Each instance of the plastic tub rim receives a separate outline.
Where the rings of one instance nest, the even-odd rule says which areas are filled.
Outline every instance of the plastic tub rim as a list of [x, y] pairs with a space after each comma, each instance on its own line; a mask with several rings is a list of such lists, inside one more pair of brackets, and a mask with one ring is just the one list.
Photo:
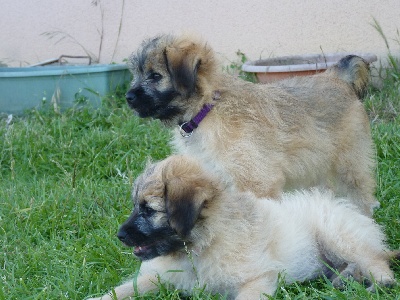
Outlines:
[[95, 64], [97, 65], [73, 66], [69, 65], [61, 66], [46, 66], [24, 67], [17, 68], [11, 67], [0, 67], [0, 78], [27, 77], [55, 76], [78, 74], [98, 73], [128, 69], [128, 66], [125, 64]]

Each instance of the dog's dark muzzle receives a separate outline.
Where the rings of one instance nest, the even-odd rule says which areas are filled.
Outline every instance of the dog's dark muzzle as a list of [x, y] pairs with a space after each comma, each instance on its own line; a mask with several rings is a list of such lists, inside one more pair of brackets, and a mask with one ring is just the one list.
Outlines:
[[128, 219], [124, 224], [122, 224], [117, 234], [117, 236], [124, 245], [133, 248], [133, 252], [135, 256], [142, 260], [146, 260], [173, 252], [183, 248], [184, 244], [183, 242], [169, 226], [164, 226], [157, 228], [150, 226], [135, 214]]
[[[135, 213], [129, 217], [129, 218], [126, 222], [122, 224], [118, 231], [117, 236], [119, 240], [127, 246], [132, 247], [137, 244], [146, 242], [148, 236], [151, 232], [151, 228], [147, 228], [145, 222]], [[149, 232], [142, 232], [142, 230], [139, 230], [139, 227]]]
[[140, 95], [137, 94], [141, 94], [140, 93], [138, 89], [139, 88], [134, 88], [136, 89], [130, 89], [126, 94], [126, 99], [128, 103], [131, 108], [136, 109], [139, 105], [140, 104], [138, 99]]
[[180, 107], [170, 104], [173, 99], [180, 94], [173, 89], [169, 89], [164, 91], [158, 91], [149, 87], [145, 88], [140, 85], [131, 88], [126, 94], [126, 99], [129, 107], [138, 113], [139, 117], [144, 118], [150, 117], [155, 118], [162, 120], [168, 120], [181, 113]]
[[129, 242], [128, 233], [123, 227], [121, 227], [118, 232], [117, 235], [118, 239], [123, 243], [127, 245], [128, 245]]
[[139, 115], [141, 118], [151, 117], [156, 113], [157, 109], [154, 104], [155, 99], [144, 90], [143, 87], [139, 86], [131, 89], [126, 93], [126, 99], [128, 104], [130, 108], [136, 111]]

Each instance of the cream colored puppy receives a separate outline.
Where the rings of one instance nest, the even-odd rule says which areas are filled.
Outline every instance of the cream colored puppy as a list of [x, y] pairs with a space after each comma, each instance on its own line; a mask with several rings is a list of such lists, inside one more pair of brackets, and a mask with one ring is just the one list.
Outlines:
[[339, 63], [322, 74], [306, 77], [299, 77], [270, 84], [255, 84], [232, 77], [222, 71], [222, 67], [217, 64], [214, 53], [207, 43], [185, 36], [163, 35], [147, 41], [131, 56], [130, 63], [134, 79], [126, 97], [129, 105], [139, 116], [159, 119], [164, 124], [175, 129], [172, 143], [177, 153], [193, 156], [207, 166], [210, 172], [216, 173], [227, 183], [232, 183], [241, 191], [252, 191], [256, 196], [278, 199], [283, 191], [320, 186], [329, 188], [339, 195], [352, 200], [365, 214], [370, 215], [378, 203], [374, 196], [375, 188], [374, 163], [374, 148], [370, 132], [369, 120], [359, 97], [366, 89], [369, 77], [368, 64], [361, 58], [353, 55], [343, 58]]
[[[258, 299], [267, 295], [274, 295], [277, 288], [279, 273], [287, 283], [312, 279], [322, 275], [334, 278], [332, 270], [349, 265], [343, 272], [344, 276], [354, 275], [356, 279], [366, 278], [371, 284], [375, 279], [378, 284], [391, 285], [395, 283], [393, 272], [389, 268], [388, 260], [395, 255], [387, 249], [384, 243], [385, 238], [379, 226], [370, 218], [360, 213], [353, 204], [344, 199], [334, 199], [333, 193], [315, 190], [283, 194], [282, 201], [259, 199], [249, 192], [243, 193], [227, 188], [192, 159], [184, 156], [172, 156], [159, 163], [150, 165], [136, 181], [133, 190], [134, 211], [120, 229], [117, 235], [124, 244], [133, 248], [134, 253], [142, 262], [137, 280], [138, 293], [143, 293], [157, 288], [157, 277], [189, 292], [197, 286], [204, 287], [208, 292], [227, 295], [229, 299]], [[134, 295], [133, 279], [114, 289], [119, 300]], [[340, 276], [333, 280], [335, 285], [340, 285]], [[112, 299], [108, 294], [98, 299]]]

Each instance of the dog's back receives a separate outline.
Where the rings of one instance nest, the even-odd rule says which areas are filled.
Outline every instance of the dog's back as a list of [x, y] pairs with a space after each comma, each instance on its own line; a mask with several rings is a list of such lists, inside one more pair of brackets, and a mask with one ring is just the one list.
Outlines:
[[[317, 104], [312, 99], [314, 96], [321, 104], [321, 100], [340, 102], [343, 101], [343, 105], [347, 107], [350, 99], [350, 103], [356, 99], [345, 94], [349, 92], [344, 88], [347, 84], [356, 94], [359, 101], [366, 92], [369, 81], [369, 66], [367, 62], [359, 56], [353, 55], [348, 55], [340, 60], [337, 64], [329, 68], [323, 73], [317, 75], [305, 77], [295, 77], [275, 83], [276, 85], [293, 95], [295, 97], [294, 101], [304, 98], [303, 101], [310, 101], [311, 98], [311, 103]], [[325, 95], [322, 99], [321, 95]]]

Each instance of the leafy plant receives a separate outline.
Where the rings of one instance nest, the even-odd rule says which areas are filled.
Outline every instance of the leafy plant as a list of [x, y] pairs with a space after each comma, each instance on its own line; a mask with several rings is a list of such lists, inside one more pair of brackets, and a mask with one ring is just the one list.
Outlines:
[[237, 58], [235, 61], [231, 61], [229, 65], [224, 68], [229, 74], [236, 76], [250, 82], [257, 82], [256, 74], [242, 71], [242, 66], [248, 59], [246, 55], [242, 52], [239, 50], [236, 52]]
[[[382, 85], [378, 88], [371, 87], [370, 92], [365, 99], [365, 104], [372, 120], [382, 122], [392, 121], [396, 119], [400, 112], [400, 53], [394, 54], [391, 49], [389, 40], [384, 33], [382, 28], [376, 19], [373, 19], [373, 23], [372, 25], [382, 38], [386, 46], [388, 52], [386, 61], [377, 68], [379, 79]], [[400, 45], [400, 37], [399, 30], [397, 30], [396, 38], [391, 40]]]

